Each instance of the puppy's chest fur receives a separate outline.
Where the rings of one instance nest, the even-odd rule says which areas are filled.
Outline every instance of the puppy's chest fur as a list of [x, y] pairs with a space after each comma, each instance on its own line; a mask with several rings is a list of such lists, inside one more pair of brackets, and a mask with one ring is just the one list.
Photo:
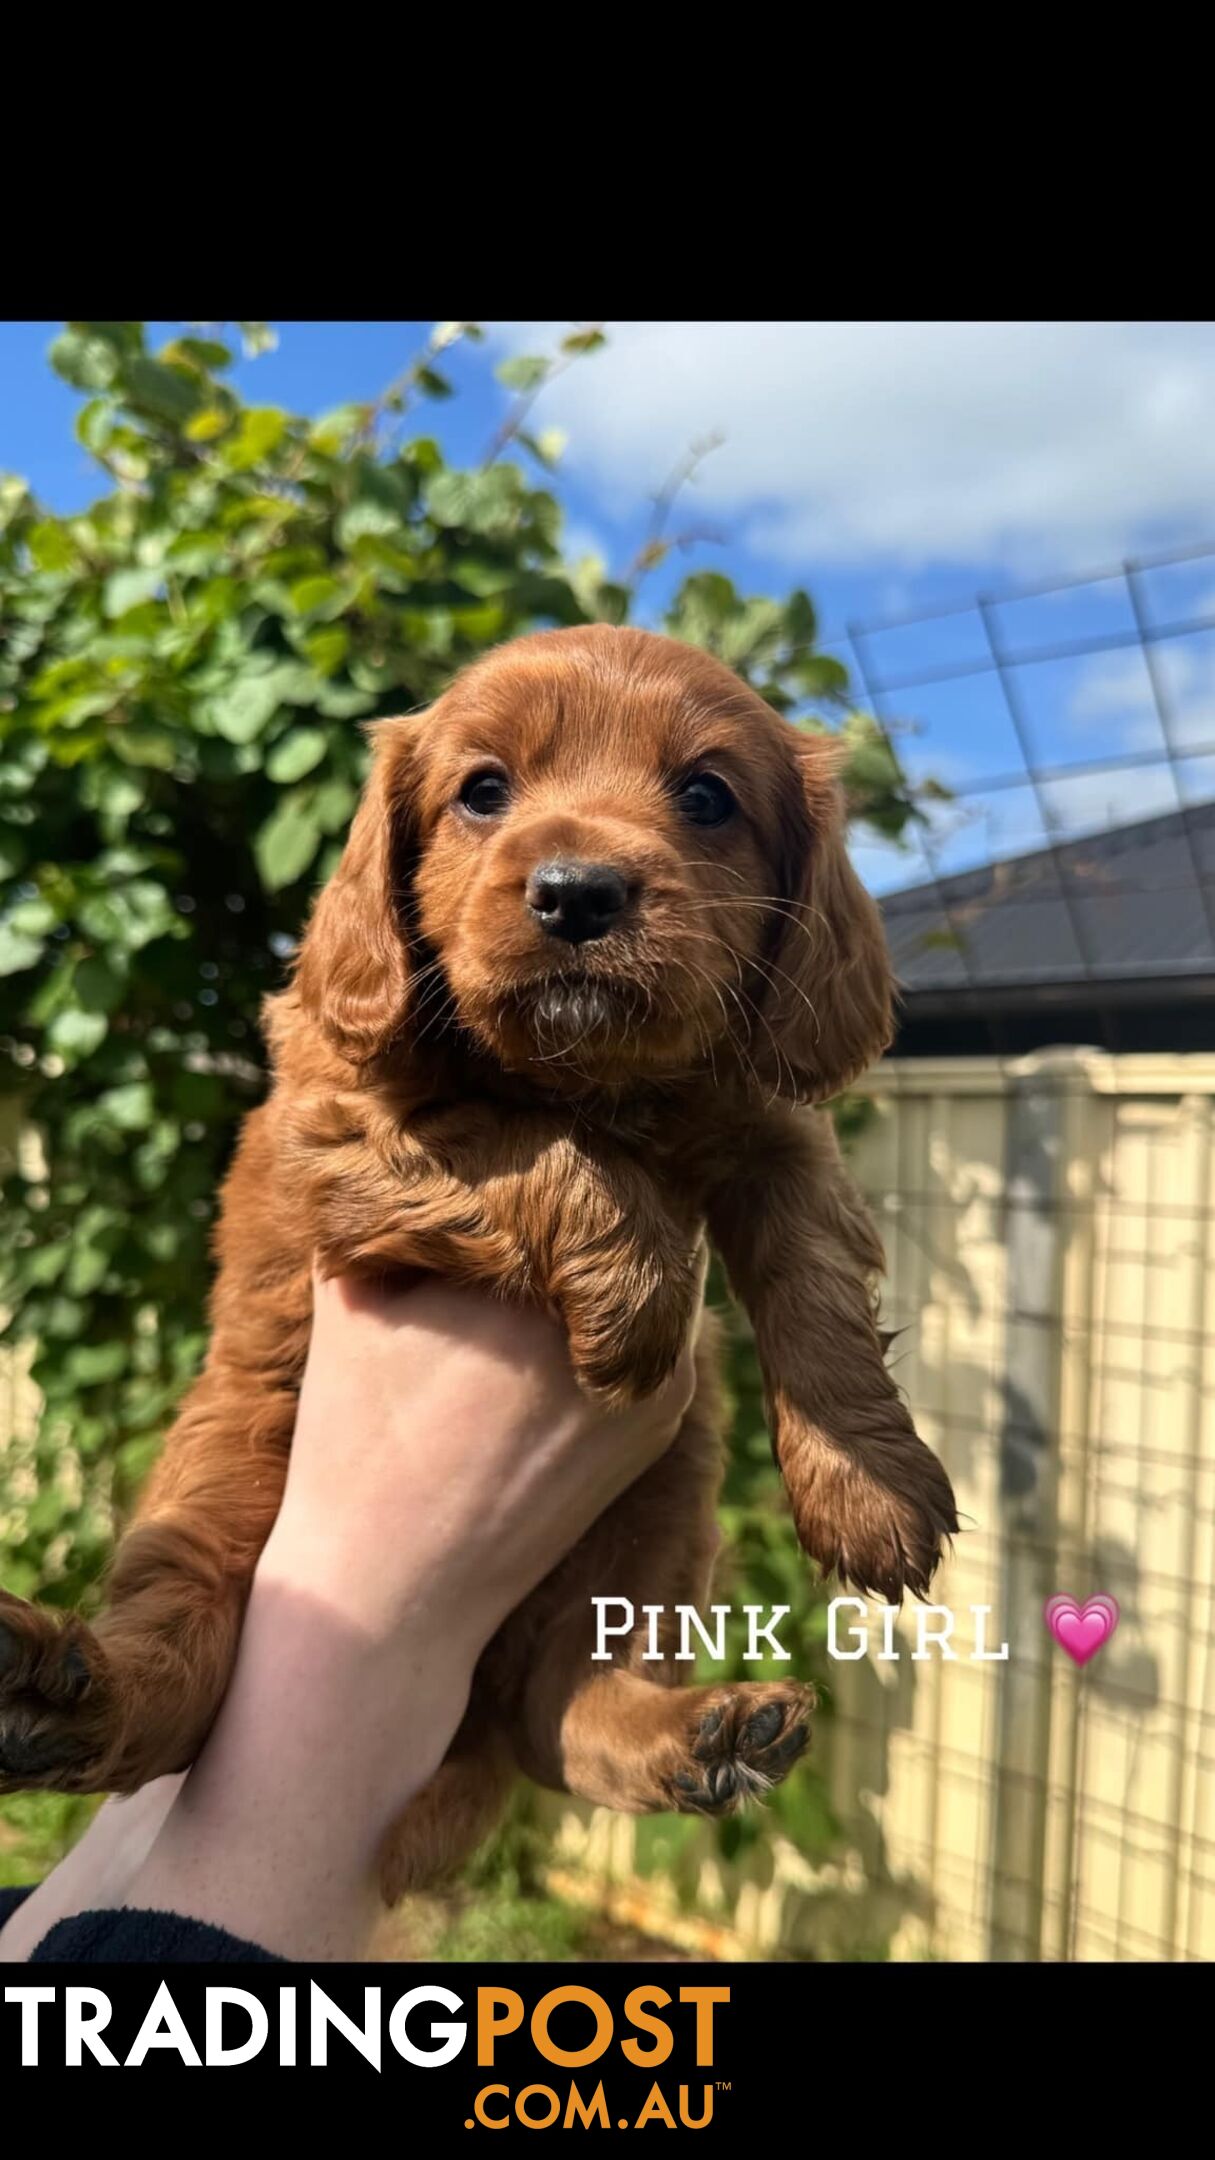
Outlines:
[[557, 1198], [562, 1180], [575, 1187], [598, 1175], [612, 1186], [630, 1169], [649, 1186], [653, 1206], [666, 1205], [680, 1223], [704, 1214], [710, 1192], [725, 1180], [761, 1116], [757, 1109], [705, 1086], [673, 1092], [651, 1089], [554, 1099], [516, 1085], [506, 1075], [499, 1086], [470, 1085], [404, 1093], [391, 1083], [338, 1095], [319, 1117], [315, 1098], [301, 1101], [287, 1092], [284, 1099], [289, 1147], [314, 1168], [332, 1155], [335, 1140], [365, 1152], [404, 1197], [431, 1175], [449, 1179], [488, 1200], [510, 1183], [523, 1206], [529, 1182], [535, 1187], [537, 1204]]
[[706, 1075], [672, 1084], [561, 1090], [506, 1071], [480, 1056], [435, 1054], [420, 1071], [417, 1060], [402, 1072], [387, 1058], [375, 1073], [357, 1074], [314, 1039], [303, 1066], [289, 1037], [277, 1069], [274, 1095], [283, 1147], [293, 1170], [328, 1185], [337, 1159], [349, 1170], [354, 1154], [377, 1165], [385, 1180], [408, 1192], [430, 1172], [486, 1192], [506, 1177], [522, 1189], [530, 1176], [550, 1191], [556, 1179], [581, 1176], [596, 1166], [632, 1164], [683, 1221], [691, 1206], [702, 1213], [708, 1193], [721, 1183], [765, 1118], [763, 1107], [738, 1084], [720, 1086]]
[[634, 1399], [660, 1385], [678, 1357], [700, 1296], [704, 1235], [713, 1195], [738, 1163], [749, 1105], [700, 1082], [553, 1096], [497, 1069], [437, 1064], [424, 1075], [397, 1072], [389, 1059], [373, 1074], [332, 1064], [319, 1088], [314, 1060], [308, 1086], [289, 1053], [270, 1104], [279, 1186], [288, 1204], [304, 1216], [307, 1239], [324, 1273], [384, 1273], [415, 1268], [500, 1295], [538, 1302], [565, 1325], [577, 1375], [591, 1393], [614, 1402]]

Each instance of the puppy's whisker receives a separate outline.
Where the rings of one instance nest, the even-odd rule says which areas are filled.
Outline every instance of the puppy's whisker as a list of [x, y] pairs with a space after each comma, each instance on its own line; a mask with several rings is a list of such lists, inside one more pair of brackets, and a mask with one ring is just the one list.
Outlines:
[[415, 1011], [423, 1010], [434, 1003], [435, 999], [442, 996], [447, 986], [441, 974], [437, 974], [426, 986], [425, 990], [421, 997], [415, 999]]
[[736, 879], [739, 883], [746, 884], [745, 874], [733, 866], [720, 861], [715, 861], [709, 858], [694, 857], [689, 859], [697, 866], [711, 871], [715, 873], [730, 876]]
[[800, 913], [807, 913], [826, 926], [826, 919], [819, 910], [797, 903], [785, 903], [733, 896], [716, 900], [692, 901], [674, 903], [671, 913], [696, 912], [723, 907], [730, 910], [744, 908], [784, 918], [807, 935], [811, 934], [808, 924], [798, 920], [798, 915], [790, 911], [795, 906]]
[[[733, 997], [738, 1005], [738, 996], [733, 985], [727, 981], [718, 981], [705, 970], [684, 958], [675, 959], [675, 964], [682, 967], [694, 981], [703, 981], [716, 995], [722, 1012], [723, 1026], [728, 1035], [735, 1036], [724, 1003], [723, 991]], [[735, 1039], [734, 1046], [741, 1061], [746, 1067], [757, 1091], [762, 1092], [758, 1074], [749, 1053], [746, 1039], [750, 1032], [750, 1025], [743, 1007], [739, 1004], [743, 1032], [742, 1039]], [[708, 934], [688, 933], [725, 950], [731, 959], [738, 959], [725, 941]], [[719, 1084], [715, 1056], [710, 1045], [710, 1061], [715, 1084]]]
[[[786, 1062], [777, 1039], [762, 1010], [742, 987], [741, 982], [737, 985], [727, 985], [739, 1008], [749, 1035], [750, 1029], [742, 1000], [746, 1003], [764, 1028], [771, 1044], [776, 1064], [776, 1076], [774, 1086], [768, 1100], [768, 1107], [779, 1096], [782, 1070]], [[752, 1060], [748, 1057], [752, 1072], [759, 1088], [759, 1077]], [[790, 1067], [791, 1082], [793, 1077]]]
[[750, 1027], [744, 1007], [739, 1002], [738, 992], [734, 985], [727, 983], [723, 987], [738, 1006], [743, 1032], [737, 1046], [740, 1057], [746, 1067], [750, 1082], [754, 1085], [756, 1092], [761, 1092], [758, 1073], [748, 1047], [747, 1039], [750, 1033]]
[[594, 1030], [595, 1022], [592, 1018], [573, 1042], [549, 1053], [540, 1055], [529, 1061], [533, 1063], [551, 1063], [555, 1064], [571, 1060], [574, 1053]]
[[[803, 1003], [814, 1021], [816, 1029], [821, 1033], [819, 1017], [812, 1001], [801, 984], [774, 960], [753, 956], [748, 964], [768, 982], [775, 992], [776, 986], [773, 976], [780, 977]], [[736, 959], [741, 958], [727, 942], [715, 933], [710, 933]]]
[[821, 1025], [817, 1011], [812, 1001], [802, 986], [785, 970], [773, 961], [757, 961], [753, 963], [775, 992], [776, 986], [772, 979], [773, 972], [785, 981], [805, 1006], [814, 1022], [817, 1034], [821, 1037]]
[[[721, 987], [708, 973], [707, 969], [698, 969], [694, 963], [681, 956], [672, 956], [673, 964], [687, 973], [692, 981], [702, 980], [716, 995], [722, 1015], [723, 1031], [729, 1033], [729, 1018], [721, 992]], [[694, 1032], [702, 1057], [707, 1055], [715, 1087], [720, 1085], [712, 1039], [703, 1028], [699, 1019], [693, 1015]]]
[[454, 1016], [446, 1002], [441, 999], [435, 1002], [423, 1025], [416, 1030], [413, 1039], [416, 1046], [422, 1044], [431, 1032]]
[[[724, 986], [737, 1001], [744, 999], [767, 1035], [776, 1061], [776, 1088], [771, 1100], [775, 1100], [780, 1091], [782, 1071], [788, 1070], [791, 1087], [794, 1082], [793, 1068], [786, 1059], [768, 1019], [759, 1005], [742, 987], [742, 973], [745, 965], [756, 967], [760, 973], [764, 973], [762, 966], [755, 961], [745, 962], [743, 956], [723, 938], [714, 933], [701, 931], [683, 933], [715, 945], [726, 953], [739, 971], [739, 982], [737, 986], [728, 983]], [[752, 1027], [743, 1013], [744, 1026], [749, 1035]], [[817, 1025], [817, 1017], [811, 1004], [810, 1009]], [[755, 1069], [752, 1062], [751, 1068], [754, 1075]], [[740, 1014], [744, 1010], [740, 1003]]]
[[421, 1044], [434, 1026], [454, 1017], [455, 1009], [454, 1002], [442, 976], [430, 984], [425, 995], [415, 1009], [415, 1018], [424, 1013], [429, 1005], [432, 1009], [429, 1017], [413, 1037], [415, 1044]]

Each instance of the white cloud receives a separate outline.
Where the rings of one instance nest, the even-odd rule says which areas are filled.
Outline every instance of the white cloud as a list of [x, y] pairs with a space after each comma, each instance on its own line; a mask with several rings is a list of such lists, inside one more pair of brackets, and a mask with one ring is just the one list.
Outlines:
[[1100, 732], [1104, 748], [1110, 754], [1156, 751], [1164, 758], [1166, 752], [1143, 652], [1137, 650], [1098, 656], [1084, 668], [1068, 705], [1068, 716], [1086, 732]]
[[[1097, 657], [1085, 670], [1070, 702], [1070, 715], [1081, 724], [1102, 726], [1106, 747], [1113, 752], [1157, 751], [1163, 759], [1168, 752], [1145, 660], [1139, 651]], [[1215, 740], [1215, 635], [1203, 634], [1183, 642], [1158, 644], [1156, 661], [1172, 745], [1178, 754], [1210, 749]]]
[[[573, 368], [545, 394], [544, 418], [569, 430], [567, 458], [617, 514], [635, 509], [661, 482], [693, 439], [722, 429], [727, 441], [705, 464], [691, 501], [701, 514], [728, 518], [735, 538], [802, 568], [878, 558], [909, 569], [932, 562], [998, 561], [1013, 569], [1084, 566], [1118, 555], [1150, 533], [1206, 537], [1215, 499], [1215, 325], [1110, 323], [653, 323], [611, 324], [608, 349]], [[541, 350], [569, 326], [507, 323], [493, 329], [499, 348]]]

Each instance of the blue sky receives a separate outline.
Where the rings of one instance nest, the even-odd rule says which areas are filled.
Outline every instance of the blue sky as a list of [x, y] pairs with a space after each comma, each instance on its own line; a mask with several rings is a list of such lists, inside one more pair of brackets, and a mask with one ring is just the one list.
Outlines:
[[[1178, 757], [1170, 765], [1126, 583], [1117, 577], [999, 606], [995, 632], [1017, 653], [1074, 640], [1107, 647], [1015, 669], [1024, 740], [1018, 739], [973, 596], [1117, 566], [1128, 554], [1215, 545], [1215, 324], [768, 324], [764, 323], [609, 323], [609, 346], [546, 391], [535, 422], [567, 433], [559, 483], [573, 547], [623, 569], [644, 535], [651, 495], [694, 440], [716, 431], [725, 438], [681, 500], [670, 529], [709, 525], [721, 536], [676, 559], [648, 583], [644, 613], [654, 619], [670, 586], [693, 564], [720, 567], [747, 591], [779, 593], [801, 584], [814, 595], [826, 639], [855, 667], [847, 625], [963, 605], [967, 612], [879, 630], [866, 641], [869, 664], [882, 679], [917, 679], [878, 702], [913, 770], [939, 775], [959, 791], [937, 822], [932, 861], [944, 870], [1041, 844], [1050, 825], [1062, 836], [1215, 796], [1215, 627], [1159, 643], [1158, 680]], [[70, 511], [96, 492], [91, 464], [70, 433], [79, 400], [45, 363], [55, 323], [0, 325], [0, 468], [24, 473], [51, 507]], [[278, 350], [237, 367], [237, 385], [254, 400], [311, 412], [378, 392], [418, 349], [429, 323], [280, 323]], [[479, 458], [506, 404], [492, 367], [509, 353], [549, 350], [569, 324], [491, 324], [486, 346], [460, 346], [443, 358], [460, 394], [422, 418], [457, 463]], [[1215, 552], [1145, 576], [1140, 595], [1148, 619], [1161, 625], [1215, 617]], [[862, 841], [857, 859], [876, 889], [912, 881], [929, 867], [921, 850], [900, 856]], [[1025, 746], [1041, 768], [1093, 767], [1042, 784], [986, 789], [985, 780], [1025, 774]], [[154, 340], [181, 327], [152, 325]]]

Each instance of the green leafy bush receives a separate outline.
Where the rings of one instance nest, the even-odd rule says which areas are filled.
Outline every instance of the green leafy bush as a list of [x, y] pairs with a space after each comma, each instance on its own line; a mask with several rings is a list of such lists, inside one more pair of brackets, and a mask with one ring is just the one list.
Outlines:
[[[219, 336], [184, 334], [153, 354], [138, 323], [71, 323], [50, 349], [53, 367], [82, 394], [75, 434], [99, 465], [103, 491], [88, 511], [60, 516], [41, 508], [20, 478], [0, 479], [0, 1087], [16, 1096], [11, 1124], [35, 1136], [6, 1162], [0, 1249], [9, 1340], [28, 1338], [43, 1408], [34, 1434], [0, 1443], [0, 1535], [6, 1586], [64, 1605], [90, 1599], [122, 1516], [202, 1355], [214, 1203], [239, 1120], [264, 1090], [259, 1004], [278, 982], [313, 892], [335, 864], [365, 770], [362, 722], [425, 703], [464, 661], [532, 626], [625, 619], [667, 542], [655, 527], [629, 582], [562, 554], [562, 511], [548, 472], [559, 445], [523, 425], [543, 381], [594, 351], [600, 331], [574, 331], [559, 354], [499, 369], [515, 401], [484, 465], [455, 471], [412, 414], [449, 391], [441, 355], [476, 325], [442, 324], [384, 398], [312, 419], [239, 399], [228, 380], [234, 348]], [[682, 583], [662, 626], [721, 654], [778, 709], [845, 735], [855, 806], [893, 834], [915, 813], [883, 734], [850, 706], [843, 668], [819, 651], [809, 597], [744, 599], [724, 576], [700, 570]], [[748, 1347], [741, 1339], [734, 1365], [741, 1424], [727, 1502], [755, 1596], [794, 1603], [799, 1627], [812, 1631], [814, 1600], [776, 1493]], [[250, 347], [266, 342], [262, 326], [240, 325]]]

